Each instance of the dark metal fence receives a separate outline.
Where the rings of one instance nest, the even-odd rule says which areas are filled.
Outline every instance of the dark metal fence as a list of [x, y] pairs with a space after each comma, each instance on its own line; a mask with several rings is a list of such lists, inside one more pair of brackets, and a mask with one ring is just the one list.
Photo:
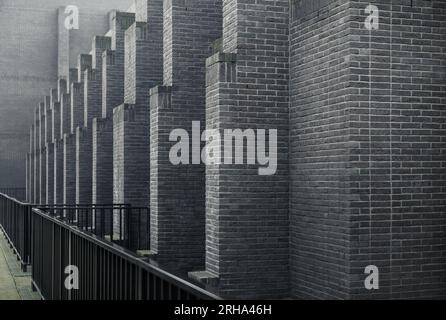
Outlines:
[[150, 210], [146, 207], [134, 207], [124, 204], [116, 204], [112, 205], [61, 205], [37, 206], [35, 207], [45, 212], [50, 216], [68, 224], [76, 227], [81, 230], [95, 235], [105, 240], [115, 243], [133, 251], [142, 250], [149, 250], [150, 246], [149, 240], [150, 228]]
[[31, 248], [31, 214], [32, 206], [21, 202], [16, 199], [0, 193], [0, 227], [3, 231], [11, 247], [12, 247], [21, 263], [23, 271], [30, 264]]
[[[33, 236], [32, 260], [33, 264], [33, 283], [43, 297], [53, 300], [150, 300], [203, 300], [218, 299], [218, 297], [192, 284], [143, 261], [133, 253], [119, 246], [104, 241], [80, 230], [46, 214], [42, 210], [34, 209], [32, 222]], [[79, 271], [79, 290], [67, 290], [65, 284], [67, 275], [65, 271], [68, 266], [76, 266]]]
[[[126, 205], [102, 206], [51, 206], [36, 208], [29, 204], [24, 203], [0, 193], [0, 225], [8, 240], [25, 267], [31, 264], [33, 286], [44, 299], [55, 300], [212, 300], [220, 298], [195, 285], [146, 262], [133, 252], [121, 246], [127, 244], [130, 249], [141, 249], [148, 245], [148, 238], [143, 237], [143, 233], [148, 237], [149, 219], [148, 208], [132, 208]], [[69, 275], [67, 267], [76, 266], [79, 272], [79, 288], [70, 291], [65, 284]], [[139, 228], [134, 227], [139, 223]]]

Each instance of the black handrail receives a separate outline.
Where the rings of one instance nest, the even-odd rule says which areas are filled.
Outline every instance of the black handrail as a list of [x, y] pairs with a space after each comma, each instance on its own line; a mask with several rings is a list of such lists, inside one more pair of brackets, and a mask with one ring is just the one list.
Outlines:
[[31, 263], [30, 259], [31, 253], [31, 215], [32, 205], [25, 203], [4, 194], [0, 193], [0, 226], [7, 240], [11, 247], [17, 255], [22, 267], [22, 270], [26, 271], [27, 267]]
[[[6, 195], [0, 193], [0, 226], [4, 232], [9, 242], [20, 259], [25, 270], [27, 265], [32, 265], [32, 279], [33, 287], [39, 292], [43, 299], [55, 300], [213, 300], [221, 298], [193, 284], [147, 262], [135, 253], [117, 244], [101, 238], [93, 233], [87, 228], [79, 228], [64, 221], [56, 211], [46, 212], [33, 205], [24, 203]], [[65, 281], [68, 276], [65, 272], [68, 266], [76, 266], [79, 271], [79, 289], [70, 291], [65, 285]], [[84, 206], [76, 206], [54, 205], [51, 210], [65, 210], [69, 208], [79, 209]], [[114, 206], [101, 205], [88, 207], [93, 208], [109, 208]], [[116, 205], [116, 207], [129, 208], [125, 205]]]
[[[146, 262], [132, 252], [120, 246], [110, 243], [50, 216], [39, 209], [33, 209], [33, 247], [32, 251], [33, 271], [33, 283], [35, 287], [45, 299], [94, 300], [214, 300], [220, 298], [207, 291], [161, 269]], [[67, 290], [65, 283], [66, 274], [64, 273], [66, 266], [76, 266], [79, 270], [79, 290]]]

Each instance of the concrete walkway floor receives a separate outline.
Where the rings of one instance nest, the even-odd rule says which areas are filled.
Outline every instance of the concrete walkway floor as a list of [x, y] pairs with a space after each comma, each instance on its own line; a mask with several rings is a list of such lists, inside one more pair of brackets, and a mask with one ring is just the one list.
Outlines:
[[38, 294], [31, 289], [31, 272], [25, 273], [21, 270], [20, 264], [18, 261], [12, 250], [9, 246], [2, 231], [0, 231], [0, 300], [39, 300], [40, 298]]

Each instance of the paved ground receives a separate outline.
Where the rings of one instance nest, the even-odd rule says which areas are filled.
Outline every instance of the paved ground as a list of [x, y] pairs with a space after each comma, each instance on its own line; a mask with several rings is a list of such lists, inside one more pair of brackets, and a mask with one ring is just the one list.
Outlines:
[[39, 300], [39, 295], [31, 290], [31, 276], [30, 272], [26, 273], [22, 272], [20, 264], [10, 248], [2, 232], [0, 230], [0, 300]]

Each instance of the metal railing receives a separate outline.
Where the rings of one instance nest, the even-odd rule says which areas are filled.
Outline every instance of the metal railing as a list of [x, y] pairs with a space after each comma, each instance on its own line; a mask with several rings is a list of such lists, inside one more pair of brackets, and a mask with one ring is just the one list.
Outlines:
[[[211, 300], [220, 298], [182, 279], [144, 261], [133, 253], [117, 245], [110, 243], [50, 216], [38, 209], [33, 209], [32, 222], [33, 235], [32, 240], [33, 284], [43, 298], [51, 300]], [[67, 290], [65, 283], [67, 275], [65, 271], [68, 266], [75, 266], [79, 271], [79, 290]]]
[[115, 204], [113, 205], [59, 205], [37, 206], [35, 207], [45, 212], [50, 216], [68, 224], [74, 226], [83, 231], [90, 233], [103, 239], [120, 245], [128, 249], [133, 251], [150, 249], [149, 237], [150, 231], [150, 210], [146, 207], [134, 207], [124, 204]]
[[3, 231], [7, 240], [11, 247], [17, 255], [18, 258], [21, 263], [23, 271], [26, 271], [27, 266], [30, 265], [31, 247], [31, 214], [32, 206], [28, 204], [24, 203], [4, 194], [0, 193], [0, 227]]
[[[132, 241], [136, 249], [149, 243], [141, 236], [127, 236], [133, 233], [142, 233], [149, 228], [147, 224], [138, 230], [132, 225], [142, 221], [145, 214], [143, 208], [132, 208], [126, 205], [104, 206], [44, 206], [39, 209], [35, 206], [21, 202], [4, 194], [0, 194], [0, 225], [8, 240], [25, 267], [32, 264], [32, 278], [33, 288], [39, 292], [43, 299], [54, 300], [213, 300], [221, 298], [193, 284], [147, 262], [134, 252], [123, 247], [127, 243], [132, 249]], [[69, 290], [65, 283], [68, 277], [67, 268], [73, 266], [79, 270], [79, 287], [75, 290]], [[107, 235], [115, 234], [106, 230], [118, 230], [123, 229], [121, 234], [126, 236], [107, 239]], [[126, 222], [124, 216], [132, 223], [124, 223], [120, 228], [115, 219]], [[108, 219], [115, 220], [114, 224], [107, 224]]]

